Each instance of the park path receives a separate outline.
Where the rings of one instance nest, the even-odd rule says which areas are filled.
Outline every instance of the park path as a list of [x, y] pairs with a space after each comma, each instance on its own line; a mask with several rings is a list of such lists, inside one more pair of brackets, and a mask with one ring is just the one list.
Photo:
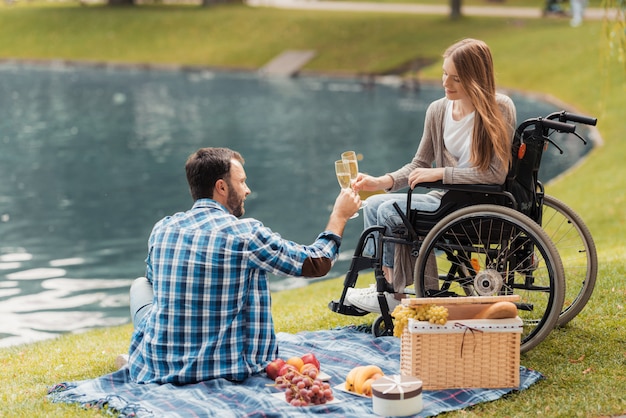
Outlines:
[[[435, 4], [431, 5], [403, 3], [386, 3], [316, 0], [247, 0], [247, 4], [253, 7], [269, 7], [286, 9], [341, 11], [349, 11], [399, 13], [418, 14], [447, 15], [450, 11], [449, 4]], [[494, 6], [462, 6], [462, 14], [468, 16], [483, 16], [529, 18], [540, 18], [544, 15], [542, 9], [538, 7], [509, 7], [492, 5]], [[615, 10], [608, 12], [601, 8], [586, 8], [585, 13], [585, 19], [594, 20], [601, 20], [606, 18], [615, 19]]]
[[[387, 3], [317, 0], [247, 0], [247, 4], [252, 7], [266, 7], [284, 9], [327, 11], [344, 11], [413, 14], [447, 15], [451, 12], [448, 4], [433, 4]], [[295, 76], [310, 58], [314, 57], [315, 51], [286, 51], [264, 66], [261, 72], [265, 75], [274, 76]], [[511, 7], [490, 5], [492, 6], [462, 6], [462, 14], [466, 16], [482, 16], [524, 18], [543, 18], [543, 10], [538, 7]], [[615, 19], [615, 10], [609, 12], [601, 8], [586, 8], [585, 13], [585, 19], [592, 20], [600, 20], [606, 18]]]

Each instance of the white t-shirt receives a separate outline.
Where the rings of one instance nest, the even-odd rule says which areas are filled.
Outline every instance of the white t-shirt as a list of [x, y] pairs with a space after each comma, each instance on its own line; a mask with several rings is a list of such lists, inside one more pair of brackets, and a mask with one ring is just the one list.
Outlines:
[[446, 148], [458, 161], [457, 167], [462, 168], [466, 168], [470, 167], [470, 146], [472, 135], [475, 112], [472, 112], [458, 121], [454, 120], [452, 116], [452, 112], [453, 101], [448, 101], [446, 109], [444, 132], [444, 143]]

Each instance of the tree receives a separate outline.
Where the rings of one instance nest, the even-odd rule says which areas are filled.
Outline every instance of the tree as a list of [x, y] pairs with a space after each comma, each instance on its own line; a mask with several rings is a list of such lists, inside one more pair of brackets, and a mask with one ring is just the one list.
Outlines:
[[454, 20], [460, 18], [461, 16], [461, 6], [462, 0], [450, 0], [450, 6], [451, 10], [450, 14], [450, 18]]
[[107, 0], [107, 4], [110, 6], [120, 6], [135, 5], [135, 0]]

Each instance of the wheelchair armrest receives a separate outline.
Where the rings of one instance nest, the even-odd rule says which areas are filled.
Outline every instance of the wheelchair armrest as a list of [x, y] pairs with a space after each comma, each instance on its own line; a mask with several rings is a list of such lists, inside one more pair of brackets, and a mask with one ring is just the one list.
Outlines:
[[[423, 232], [428, 232], [436, 222], [440, 220], [445, 216], [455, 210], [473, 204], [494, 204], [505, 205], [517, 210], [517, 202], [513, 194], [505, 189], [505, 185], [487, 184], [445, 184], [441, 181], [420, 183], [416, 187], [431, 189], [438, 189], [447, 191], [443, 196], [439, 208], [433, 212], [414, 210], [411, 209], [412, 196], [413, 189], [409, 188], [407, 194], [406, 211], [407, 217], [401, 210], [397, 203], [393, 203], [395, 208], [408, 230], [409, 237], [413, 240]], [[417, 224], [420, 218], [420, 225]]]
[[433, 182], [427, 182], [418, 184], [417, 187], [421, 187], [431, 189], [436, 189], [453, 190], [471, 192], [498, 193], [501, 193], [504, 189], [504, 185], [490, 184], [445, 184], [441, 181], [437, 181]]
[[[468, 202], [468, 194], [472, 194], [475, 196], [481, 196], [476, 203], [492, 203], [488, 200], [495, 196], [501, 196], [506, 204], [517, 210], [518, 206], [517, 200], [511, 192], [507, 191], [505, 185], [489, 184], [445, 184], [440, 180], [435, 182], [427, 182], [418, 184], [416, 187], [421, 187], [429, 189], [440, 189], [449, 191], [444, 196], [444, 202]], [[411, 190], [409, 189], [408, 195], [411, 196]]]

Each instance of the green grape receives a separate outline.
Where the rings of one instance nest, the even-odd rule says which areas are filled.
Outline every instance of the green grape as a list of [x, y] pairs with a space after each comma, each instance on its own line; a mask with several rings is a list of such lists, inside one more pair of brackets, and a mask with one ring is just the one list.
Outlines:
[[443, 306], [433, 305], [429, 307], [428, 318], [429, 322], [434, 324], [443, 325], [447, 322], [448, 314], [448, 309]]
[[433, 324], [442, 325], [446, 324], [448, 316], [448, 310], [446, 307], [432, 304], [426, 304], [422, 305], [415, 305], [411, 306], [399, 305], [393, 310], [392, 315], [394, 319], [394, 336], [401, 337], [404, 330], [408, 325], [409, 319], [413, 319], [419, 321], [428, 321]]

